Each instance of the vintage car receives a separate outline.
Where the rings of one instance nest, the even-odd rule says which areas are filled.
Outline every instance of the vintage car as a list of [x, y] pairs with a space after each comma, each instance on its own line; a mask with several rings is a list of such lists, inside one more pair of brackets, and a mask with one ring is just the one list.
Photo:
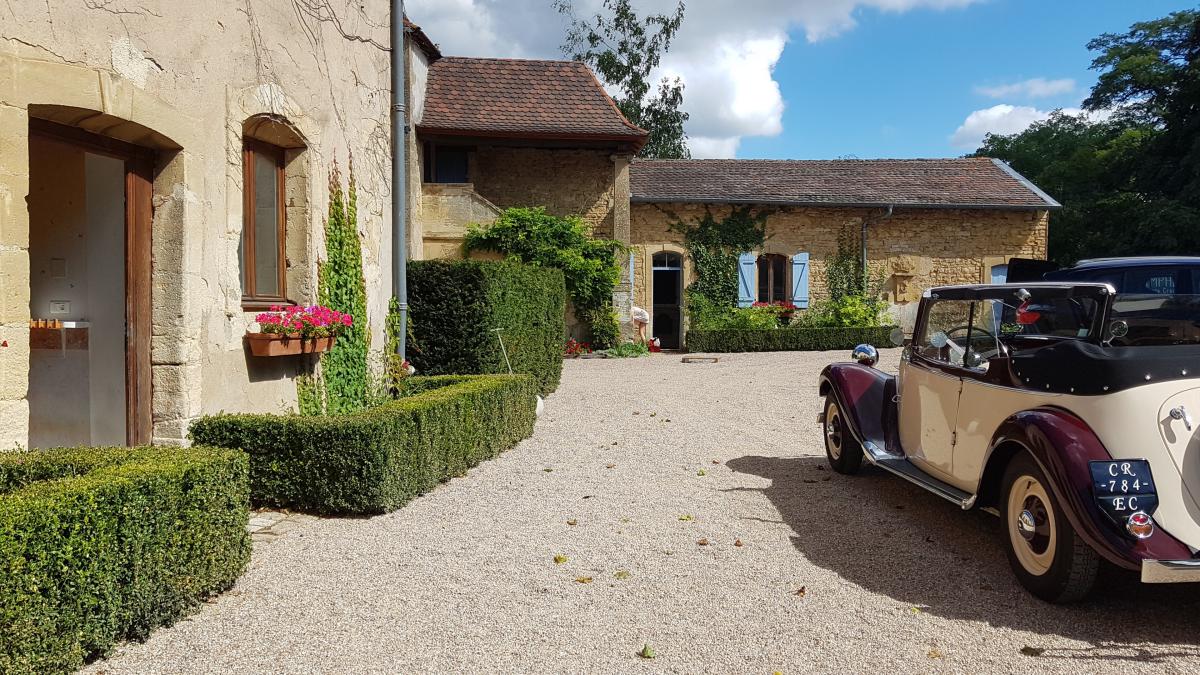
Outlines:
[[1093, 587], [1101, 561], [1139, 572], [1142, 582], [1200, 582], [1200, 428], [1200, 294], [1119, 294], [1107, 283], [1035, 282], [1020, 284], [938, 287], [924, 292], [910, 341], [901, 332], [892, 339], [905, 345], [895, 377], [876, 368], [877, 350], [866, 344], [855, 349], [852, 362], [831, 364], [820, 373], [819, 390], [826, 402], [822, 418], [828, 462], [839, 473], [855, 474], [864, 459], [966, 509], [982, 508], [1001, 517], [1008, 559], [1019, 581], [1036, 596], [1053, 603], [1079, 600]]

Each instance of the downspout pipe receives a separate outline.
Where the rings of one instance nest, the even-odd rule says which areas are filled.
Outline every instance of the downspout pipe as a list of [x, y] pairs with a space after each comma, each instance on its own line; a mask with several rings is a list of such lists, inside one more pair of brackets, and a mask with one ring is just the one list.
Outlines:
[[868, 217], [863, 220], [861, 227], [860, 241], [861, 251], [861, 263], [862, 277], [864, 285], [869, 276], [868, 255], [868, 230], [869, 226], [889, 218], [893, 215], [894, 205], [889, 204], [883, 214], [875, 218]]
[[397, 300], [400, 321], [396, 352], [402, 361], [406, 358], [407, 322], [408, 307], [407, 298], [407, 263], [408, 253], [406, 207], [407, 193], [405, 151], [407, 136], [406, 101], [406, 57], [404, 0], [390, 0], [390, 38], [391, 102], [391, 154], [392, 181], [391, 200], [392, 247], [392, 291]]

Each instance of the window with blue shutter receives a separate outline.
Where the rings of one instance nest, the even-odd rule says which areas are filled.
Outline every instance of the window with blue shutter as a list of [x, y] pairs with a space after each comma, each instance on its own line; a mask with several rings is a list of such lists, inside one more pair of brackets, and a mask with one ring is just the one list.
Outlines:
[[809, 308], [809, 253], [803, 252], [793, 255], [791, 260], [792, 274], [792, 301], [797, 308], [804, 309]]
[[747, 252], [739, 254], [738, 275], [738, 307], [748, 307], [752, 305], [756, 298], [757, 257], [754, 253]]

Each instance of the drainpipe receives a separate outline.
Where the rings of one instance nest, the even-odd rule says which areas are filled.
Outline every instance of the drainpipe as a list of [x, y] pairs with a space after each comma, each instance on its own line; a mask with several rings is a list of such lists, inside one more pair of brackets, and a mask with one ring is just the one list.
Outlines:
[[408, 254], [406, 212], [407, 187], [406, 182], [405, 150], [407, 135], [406, 104], [406, 60], [404, 14], [404, 0], [391, 0], [391, 43], [390, 61], [392, 98], [391, 109], [391, 154], [392, 176], [391, 207], [392, 239], [392, 291], [397, 299], [400, 318], [397, 353], [402, 360], [406, 358], [407, 321], [407, 260]]
[[884, 214], [878, 217], [873, 219], [869, 217], [864, 219], [861, 226], [860, 244], [861, 246], [861, 259], [862, 277], [864, 285], [869, 276], [867, 239], [869, 226], [891, 217], [893, 215], [894, 205], [889, 204]]

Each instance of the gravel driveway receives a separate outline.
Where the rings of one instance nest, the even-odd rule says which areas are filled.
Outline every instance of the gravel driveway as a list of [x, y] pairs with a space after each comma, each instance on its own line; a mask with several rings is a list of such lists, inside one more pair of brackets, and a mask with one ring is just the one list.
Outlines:
[[[1104, 583], [1100, 599], [1073, 607], [1049, 607], [1018, 588], [1000, 547], [998, 520], [986, 514], [967, 512], [871, 468], [854, 478], [827, 470], [817, 423], [816, 373], [839, 353], [724, 354], [718, 364], [682, 364], [677, 354], [630, 360], [571, 360], [531, 440], [391, 514], [371, 519], [309, 520], [276, 540], [257, 544], [250, 569], [235, 588], [172, 628], [157, 630], [145, 644], [126, 645], [90, 670], [109, 673], [430, 672], [1005, 672], [1200, 672], [1200, 587], [1143, 587], [1119, 577]], [[880, 365], [894, 368], [898, 352], [887, 350]], [[635, 655], [645, 644], [657, 654], [651, 661]]]

